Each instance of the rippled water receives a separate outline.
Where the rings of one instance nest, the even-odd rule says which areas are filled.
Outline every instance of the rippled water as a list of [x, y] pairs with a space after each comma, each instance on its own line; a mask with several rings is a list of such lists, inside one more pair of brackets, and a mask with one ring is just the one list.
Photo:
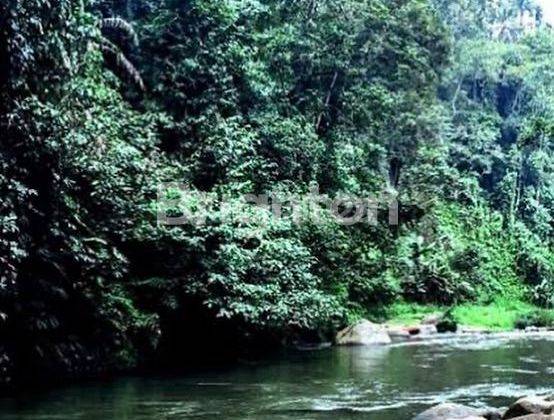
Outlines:
[[470, 338], [451, 338], [425, 343], [415, 343], [373, 348], [334, 348], [326, 350], [289, 354], [279, 359], [217, 371], [208, 371], [178, 378], [127, 378], [110, 382], [73, 386], [11, 399], [0, 399], [0, 418], [8, 420], [103, 419], [109, 420], [136, 419], [264, 419], [268, 418], [285, 419], [352, 419], [399, 420], [408, 419], [430, 406], [447, 400], [478, 406], [505, 406], [521, 395], [542, 393], [554, 390], [554, 336], [518, 338], [508, 335]]

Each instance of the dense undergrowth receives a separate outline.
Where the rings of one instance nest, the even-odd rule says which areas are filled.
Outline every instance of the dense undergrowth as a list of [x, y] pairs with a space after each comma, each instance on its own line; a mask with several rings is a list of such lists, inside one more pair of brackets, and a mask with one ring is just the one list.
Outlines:
[[[422, 312], [451, 307], [460, 322], [496, 328], [547, 322], [548, 313], [534, 310], [554, 306], [553, 202], [554, 36], [534, 2], [453, 0], [308, 0], [304, 1], [262, 0], [119, 1], [99, 0], [8, 0], [0, 4], [0, 381], [24, 384], [42, 378], [71, 378], [164, 363], [174, 365], [274, 348], [276, 344], [324, 338], [357, 317], [378, 313], [401, 320], [418, 318]], [[316, 187], [326, 197], [350, 196], [378, 199], [378, 223], [339, 224], [328, 209], [320, 209], [318, 220], [298, 220], [288, 213], [278, 220], [265, 209], [246, 203], [243, 195], [267, 193], [304, 196]], [[157, 223], [158, 214], [179, 215], [184, 207], [206, 223], [169, 226]], [[159, 186], [169, 181], [187, 185], [187, 194], [164, 190], [159, 201]], [[388, 224], [389, 206], [399, 201], [399, 224]], [[227, 208], [216, 205], [225, 196]], [[179, 197], [180, 205], [164, 202]]]

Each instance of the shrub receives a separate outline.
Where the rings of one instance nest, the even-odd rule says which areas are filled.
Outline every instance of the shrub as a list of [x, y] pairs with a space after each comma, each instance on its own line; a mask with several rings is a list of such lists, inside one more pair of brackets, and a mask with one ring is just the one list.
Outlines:
[[541, 328], [550, 327], [554, 327], [554, 312], [545, 310], [537, 310], [529, 314], [523, 316], [516, 320], [515, 325], [516, 329], [524, 329], [528, 327], [537, 327]]

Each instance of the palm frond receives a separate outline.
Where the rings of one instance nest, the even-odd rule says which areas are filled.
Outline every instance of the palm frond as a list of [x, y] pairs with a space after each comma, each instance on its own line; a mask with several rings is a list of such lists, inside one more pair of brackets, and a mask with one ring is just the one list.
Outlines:
[[109, 18], [105, 18], [100, 21], [100, 28], [105, 29], [107, 28], [116, 30], [122, 32], [126, 37], [130, 39], [132, 43], [136, 46], [139, 42], [138, 36], [136, 32], [131, 24], [125, 20], [119, 17], [113, 17]]
[[138, 85], [141, 90], [145, 91], [145, 86], [142, 78], [138, 70], [127, 58], [115, 44], [103, 37], [100, 47], [101, 51], [106, 55], [111, 56], [114, 60], [116, 66], [120, 69]]

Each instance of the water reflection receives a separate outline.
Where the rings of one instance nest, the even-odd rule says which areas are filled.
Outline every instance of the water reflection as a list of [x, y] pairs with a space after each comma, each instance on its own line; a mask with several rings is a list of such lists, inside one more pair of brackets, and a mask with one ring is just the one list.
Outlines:
[[537, 337], [533, 340], [507, 336], [491, 336], [441, 340], [433, 342], [372, 348], [340, 348], [290, 354], [276, 360], [226, 370], [210, 371], [179, 378], [128, 378], [111, 382], [75, 386], [0, 401], [0, 418], [9, 420], [126, 419], [212, 419], [216, 418], [235, 419], [296, 418], [300, 419], [357, 418], [381, 420], [404, 420], [431, 405], [445, 401], [453, 401], [480, 406], [502, 406], [525, 394], [548, 392], [554, 367], [554, 348], [551, 337]]

